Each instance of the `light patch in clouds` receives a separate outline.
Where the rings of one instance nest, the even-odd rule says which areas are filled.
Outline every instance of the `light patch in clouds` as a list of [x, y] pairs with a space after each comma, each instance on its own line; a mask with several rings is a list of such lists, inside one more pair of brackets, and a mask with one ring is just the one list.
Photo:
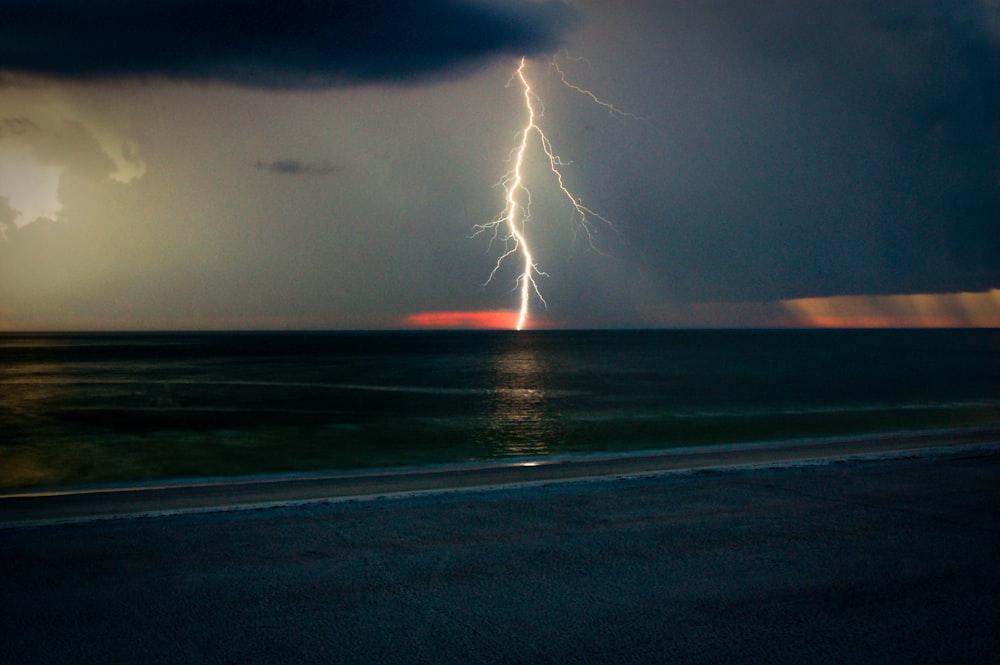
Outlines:
[[72, 88], [33, 84], [32, 85], [4, 87], [0, 99], [0, 147], [16, 149], [29, 148], [38, 163], [47, 166], [68, 167], [95, 179], [109, 178], [118, 182], [127, 183], [142, 177], [146, 171], [146, 163], [136, 142], [132, 137], [130, 111], [127, 103], [118, 99], [114, 105], [109, 105], [106, 98]]
[[40, 220], [58, 221], [65, 206], [59, 196], [64, 173], [70, 171], [96, 181], [106, 178], [125, 184], [145, 175], [146, 166], [134, 142], [123, 133], [114, 113], [107, 116], [83, 103], [74, 103], [72, 97], [54, 90], [33, 89], [6, 90], [0, 97], [0, 198], [4, 198], [8, 219], [0, 220], [0, 239], [9, 240], [13, 231]]
[[42, 218], [55, 220], [62, 208], [58, 195], [58, 185], [64, 167], [41, 164], [31, 150], [23, 146], [6, 146], [0, 141], [0, 197], [5, 198], [9, 207], [13, 214], [8, 223], [16, 227], [20, 227]]
[[326, 161], [318, 162], [307, 162], [295, 159], [277, 159], [279, 160], [268, 161], [258, 160], [256, 163], [257, 170], [265, 171], [276, 174], [283, 175], [327, 175], [338, 171], [340, 168]]

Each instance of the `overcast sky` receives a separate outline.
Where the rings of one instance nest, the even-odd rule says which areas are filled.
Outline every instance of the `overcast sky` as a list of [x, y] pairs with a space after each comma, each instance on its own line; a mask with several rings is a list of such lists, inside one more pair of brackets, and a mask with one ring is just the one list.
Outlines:
[[[493, 0], [202, 0], [198, 2], [102, 0], [0, 0], [0, 329], [380, 328], [510, 322], [489, 312], [516, 310], [518, 261], [510, 261], [484, 286], [503, 247], [474, 228], [497, 217], [506, 203], [501, 181], [527, 119], [523, 91], [511, 77], [521, 57], [545, 113], [538, 121], [562, 160], [565, 183], [583, 203], [609, 220], [588, 243], [537, 144], [529, 145], [523, 172], [534, 206], [524, 230], [543, 275], [536, 280], [549, 308], [531, 301], [531, 325], [561, 327], [752, 325], [1000, 324], [1000, 0], [541, 1]], [[553, 58], [570, 81], [637, 117], [617, 115], [561, 83]]]

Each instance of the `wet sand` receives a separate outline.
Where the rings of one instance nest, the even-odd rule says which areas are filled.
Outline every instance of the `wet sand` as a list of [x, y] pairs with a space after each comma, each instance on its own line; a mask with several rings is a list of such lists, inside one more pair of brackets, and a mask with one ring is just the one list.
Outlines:
[[[649, 468], [639, 455], [615, 468], [608, 460], [588, 460], [606, 471], [558, 463], [505, 470], [439, 469], [424, 478], [400, 472], [409, 484], [357, 475], [374, 492], [324, 479], [344, 492], [273, 485], [277, 495], [252, 482], [253, 492], [164, 505], [125, 492], [2, 498], [4, 528], [0, 530], [0, 628], [2, 661], [23, 663], [204, 662], [406, 663], [889, 662], [996, 662], [1000, 647], [1000, 448], [994, 435], [964, 439], [934, 437], [849, 449], [808, 447], [815, 464], [793, 462], [811, 455], [782, 448], [721, 450], [722, 459], [688, 450]], [[75, 500], [106, 510], [57, 515]], [[169, 497], [149, 488], [138, 495]], [[548, 467], [552, 478], [531, 474]]]
[[0, 492], [0, 528], [23, 525], [70, 522], [149, 515], [162, 515], [230, 509], [247, 509], [372, 498], [485, 487], [518, 486], [590, 479], [623, 478], [631, 476], [760, 465], [815, 463], [833, 459], [881, 457], [933, 452], [1000, 442], [1000, 428], [982, 427], [943, 431], [929, 431], [848, 437], [666, 449], [635, 452], [526, 458], [522, 460], [300, 475], [161, 482]]

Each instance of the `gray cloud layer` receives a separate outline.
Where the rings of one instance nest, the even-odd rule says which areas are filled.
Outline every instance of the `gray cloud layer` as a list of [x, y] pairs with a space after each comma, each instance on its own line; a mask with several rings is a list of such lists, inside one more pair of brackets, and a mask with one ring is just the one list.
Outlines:
[[[635, 218], [670, 221], [662, 227], [640, 229], [645, 252], [657, 257], [663, 281], [694, 299], [761, 299], [852, 293], [980, 290], [1000, 285], [1000, 22], [1000, 6], [989, 0], [854, 0], [834, 3], [769, 0], [765, 2], [662, 3], [654, 13], [669, 32], [663, 38], [663, 61], [675, 63], [661, 97], [677, 137], [669, 155], [684, 164], [662, 187], [666, 204], [636, 209]], [[664, 172], [649, 167], [656, 178]]]
[[537, 54], [559, 48], [564, 30], [573, 20], [574, 12], [557, 0], [541, 3], [516, 0], [504, 4], [455, 0], [245, 0], [239, 3], [232, 0], [100, 0], [84, 3], [73, 0], [0, 0], [0, 68], [60, 78], [83, 79], [149, 77], [202, 81], [223, 81], [251, 87], [280, 88], [318, 88], [369, 82], [399, 83], [439, 76], [468, 68], [499, 54]]

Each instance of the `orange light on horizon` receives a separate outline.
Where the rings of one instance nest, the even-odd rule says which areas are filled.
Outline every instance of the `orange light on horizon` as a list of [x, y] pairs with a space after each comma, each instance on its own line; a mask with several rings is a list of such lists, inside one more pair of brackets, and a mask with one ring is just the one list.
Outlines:
[[403, 320], [404, 325], [425, 328], [463, 328], [486, 329], [514, 329], [518, 326], [519, 316], [519, 311], [499, 310], [485, 310], [481, 311], [445, 311], [423, 312], [407, 315]]
[[868, 316], [862, 315], [857, 316], [841, 315], [807, 315], [797, 322], [797, 327], [836, 328], [943, 328], [970, 327], [962, 322], [952, 319], [937, 319], [923, 318], [915, 319], [902, 317], [898, 318], [875, 315]]
[[782, 306], [793, 316], [799, 325], [810, 327], [860, 327], [865, 328], [890, 327], [1000, 327], [1000, 288], [984, 292], [973, 292], [930, 294], [862, 295], [795, 299], [781, 301]]
[[725, 328], [905, 328], [1000, 327], [1000, 288], [977, 292], [896, 294], [892, 295], [845, 295], [764, 301], [669, 303], [641, 308], [642, 322], [647, 326]]

